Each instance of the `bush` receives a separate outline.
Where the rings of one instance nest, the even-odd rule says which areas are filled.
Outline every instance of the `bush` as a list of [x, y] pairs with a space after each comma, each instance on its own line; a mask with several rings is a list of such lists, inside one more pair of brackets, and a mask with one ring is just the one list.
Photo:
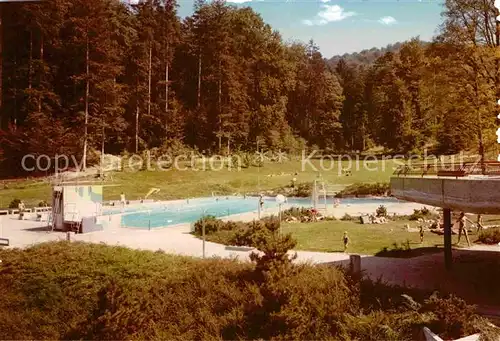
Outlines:
[[387, 215], [387, 208], [384, 206], [382, 205], [378, 207], [376, 211], [376, 216], [379, 217], [386, 217]]
[[366, 313], [361, 312], [358, 316], [344, 315], [342, 322], [341, 337], [338, 339], [345, 340], [358, 340], [377, 341], [381, 340], [388, 341], [401, 341], [406, 340], [411, 341], [420, 339], [421, 334], [421, 329], [427, 320], [427, 316], [416, 312], [409, 312], [388, 314], [379, 310]]
[[480, 233], [478, 237], [478, 242], [485, 244], [491, 245], [500, 243], [500, 228], [489, 228], [487, 229], [483, 229]]
[[233, 260], [215, 259], [205, 260], [96, 244], [62, 242], [42, 244], [31, 248], [0, 250], [2, 280], [0, 284], [0, 339], [133, 339], [206, 340], [210, 339], [323, 340], [414, 340], [424, 324], [440, 335], [456, 338], [476, 332], [473, 309], [457, 298], [442, 299], [436, 296], [415, 307], [403, 306], [396, 298], [407, 291], [381, 285], [367, 284], [366, 279], [357, 287], [340, 268], [328, 266], [294, 265], [288, 252], [295, 244], [289, 236], [280, 235], [276, 220], [269, 219], [254, 226], [251, 238], [261, 253], [252, 257], [254, 264]]
[[423, 312], [432, 312], [434, 319], [428, 326], [433, 332], [438, 334], [445, 339], [457, 339], [464, 335], [469, 335], [475, 333], [476, 329], [475, 324], [475, 320], [477, 317], [474, 312], [476, 307], [467, 305], [465, 301], [455, 296], [450, 296], [447, 298], [440, 298], [437, 294], [433, 294], [425, 303], [421, 310]]
[[196, 149], [194, 149], [184, 144], [180, 140], [176, 139], [168, 139], [158, 148], [152, 151], [152, 156], [157, 157], [164, 155], [168, 155], [172, 157], [172, 158], [178, 156], [183, 155], [187, 156], [193, 154], [197, 155], [199, 154]]
[[10, 203], [8, 208], [11, 209], [17, 209], [19, 206], [19, 202], [20, 204], [21, 200], [17, 198], [16, 198], [14, 199], [10, 202]]
[[370, 184], [358, 183], [349, 186], [345, 188], [335, 196], [339, 198], [353, 196], [386, 196], [390, 194], [390, 183], [380, 183]]
[[43, 200], [39, 202], [38, 207], [47, 207], [50, 205], [46, 202], [48, 201]]
[[217, 232], [224, 231], [235, 231], [243, 227], [245, 223], [231, 221], [225, 222], [216, 218], [216, 216], [208, 215], [195, 222], [194, 227], [194, 233], [200, 237], [203, 233], [203, 223], [205, 226], [205, 235], [213, 234]]
[[311, 219], [313, 218], [313, 214], [311, 209], [306, 208], [302, 207], [293, 207], [291, 208], [286, 210], [282, 212], [282, 218], [285, 219], [293, 217], [298, 219], [301, 220], [301, 218], [306, 217], [310, 219]]
[[313, 185], [310, 183], [302, 183], [297, 185], [296, 186], [294, 196], [299, 197], [310, 197], [312, 194], [312, 189]]
[[194, 233], [198, 235], [202, 235], [203, 233], [203, 224], [204, 226], [205, 234], [207, 235], [219, 231], [224, 223], [220, 220], [218, 219], [214, 216], [209, 215], [204, 217], [195, 222], [194, 227]]
[[282, 194], [286, 196], [295, 197], [303, 197], [301, 198], [311, 197], [312, 193], [312, 184], [310, 183], [302, 183], [300, 184], [296, 184], [295, 187], [290, 186], [292, 185], [280, 187], [267, 192], [269, 196], [274, 196], [278, 194]]
[[356, 218], [346, 213], [345, 213], [343, 217], [339, 220], [346, 221], [352, 221], [356, 219]]
[[435, 219], [439, 216], [437, 214], [433, 213], [428, 209], [425, 207], [421, 208], [423, 209], [414, 209], [414, 212], [409, 216], [409, 220], [416, 221], [414, 220], [425, 219]]
[[263, 160], [256, 155], [255, 155], [251, 153], [244, 152], [240, 152], [231, 156], [231, 167], [234, 168], [241, 168], [258, 167], [262, 167], [263, 163]]

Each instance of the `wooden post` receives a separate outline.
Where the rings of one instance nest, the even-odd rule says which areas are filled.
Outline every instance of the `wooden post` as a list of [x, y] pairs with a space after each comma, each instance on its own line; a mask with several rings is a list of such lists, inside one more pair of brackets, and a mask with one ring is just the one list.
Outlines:
[[350, 270], [351, 276], [357, 280], [359, 280], [361, 276], [361, 259], [360, 255], [350, 255]]
[[71, 241], [71, 236], [70, 238], [71, 234], [70, 231], [67, 231], [66, 234], [66, 239], [68, 242]]
[[445, 263], [445, 267], [447, 270], [451, 270], [452, 266], [452, 233], [451, 229], [452, 225], [451, 220], [451, 210], [446, 208], [443, 211], [444, 233], [444, 247]]
[[205, 213], [204, 216], [202, 218], [202, 238], [203, 242], [202, 245], [202, 254], [204, 260], [205, 258], [205, 245], [206, 241], [205, 232]]
[[281, 226], [281, 209], [282, 205], [280, 202], [279, 207], [279, 234], [282, 235]]

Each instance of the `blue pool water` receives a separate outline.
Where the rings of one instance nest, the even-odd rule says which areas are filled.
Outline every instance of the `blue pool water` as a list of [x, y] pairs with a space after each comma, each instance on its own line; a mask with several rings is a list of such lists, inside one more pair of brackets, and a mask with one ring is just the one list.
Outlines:
[[[230, 215], [257, 211], [258, 203], [258, 198], [252, 197], [243, 198], [239, 197], [221, 197], [217, 199], [212, 197], [210, 198], [202, 198], [179, 201], [154, 203], [133, 206], [125, 208], [122, 218], [122, 226], [140, 228], [155, 228], [184, 223], [191, 223], [196, 221], [205, 215], [212, 215], [220, 218]], [[380, 204], [397, 203], [398, 199], [388, 198], [355, 198], [351, 199], [341, 199], [341, 205], [347, 205]], [[312, 203], [310, 198], [288, 198], [286, 206], [305, 207], [311, 207]], [[264, 200], [264, 209], [276, 208], [278, 206], [273, 197]], [[121, 212], [119, 208], [105, 210], [106, 215]], [[327, 204], [333, 204], [334, 199], [328, 199]], [[318, 204], [323, 204], [324, 200], [320, 200]]]

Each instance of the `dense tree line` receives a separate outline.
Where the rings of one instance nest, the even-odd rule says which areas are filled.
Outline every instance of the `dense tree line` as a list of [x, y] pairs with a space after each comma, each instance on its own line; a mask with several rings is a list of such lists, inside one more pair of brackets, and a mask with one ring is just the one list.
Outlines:
[[3, 25], [2, 80], [0, 116], [0, 157], [3, 169], [17, 169], [20, 156], [28, 152], [36, 154], [72, 153], [86, 160], [92, 151], [101, 150], [107, 153], [136, 152], [168, 145], [174, 141], [212, 153], [224, 150], [254, 150], [258, 147], [296, 151], [306, 146], [334, 151], [364, 150], [374, 146], [382, 146], [394, 152], [420, 151], [424, 146], [436, 146], [441, 153], [479, 147], [481, 153], [495, 143], [496, 98], [499, 94], [499, 35], [495, 20], [497, 13], [491, 0], [447, 0], [440, 33], [432, 43], [423, 43], [417, 38], [382, 49], [365, 51], [352, 57], [347, 55], [327, 61], [313, 42], [288, 44], [251, 9], [231, 6], [222, 1], [196, 1], [193, 15], [182, 20], [178, 17], [176, 0], [146, 0], [132, 7], [117, 0], [55, 0], [28, 4], [2, 4]]
[[377, 59], [381, 57], [388, 52], [397, 53], [402, 45], [401, 41], [396, 43], [387, 45], [386, 47], [379, 48], [375, 47], [368, 49], [362, 50], [361, 52], [347, 53], [340, 55], [336, 55], [329, 59], [329, 63], [334, 66], [342, 60], [345, 62], [368, 65], [374, 63]]
[[496, 102], [500, 95], [500, 53], [500, 28], [495, 19], [498, 13], [492, 0], [447, 0], [444, 7], [443, 20], [439, 33], [431, 44], [415, 38], [400, 45], [389, 46], [386, 52], [372, 63], [360, 61], [360, 56], [365, 59], [377, 54], [376, 50], [365, 51], [361, 54], [347, 55], [339, 60], [334, 58], [331, 62], [334, 66], [343, 88], [344, 101], [340, 119], [345, 143], [352, 149], [363, 150], [372, 146], [383, 146], [391, 151], [420, 152], [426, 147], [432, 147], [433, 151], [440, 153], [454, 153], [464, 150], [472, 150], [484, 157], [487, 153], [497, 151], [495, 125], [498, 108]]

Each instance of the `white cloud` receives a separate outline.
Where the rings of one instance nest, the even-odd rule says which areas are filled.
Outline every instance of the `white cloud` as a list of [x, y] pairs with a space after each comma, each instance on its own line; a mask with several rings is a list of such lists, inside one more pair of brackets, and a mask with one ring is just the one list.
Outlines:
[[317, 14], [315, 18], [311, 20], [307, 19], [302, 21], [305, 25], [311, 26], [316, 25], [323, 25], [327, 24], [331, 22], [340, 21], [357, 14], [354, 12], [347, 12], [341, 7], [337, 5], [328, 5], [324, 4], [326, 5], [322, 5], [322, 10]]
[[390, 16], [386, 16], [379, 19], [378, 22], [384, 25], [391, 26], [389, 25], [393, 25], [397, 23], [397, 21], [394, 17]]
[[240, 4], [248, 2], [252, 2], [252, 0], [225, 0], [229, 3], [233, 3]]
[[[320, 0], [321, 2], [326, 3], [332, 1], [330, 0]], [[499, 0], [499, 1], [500, 1], [500, 0]]]

